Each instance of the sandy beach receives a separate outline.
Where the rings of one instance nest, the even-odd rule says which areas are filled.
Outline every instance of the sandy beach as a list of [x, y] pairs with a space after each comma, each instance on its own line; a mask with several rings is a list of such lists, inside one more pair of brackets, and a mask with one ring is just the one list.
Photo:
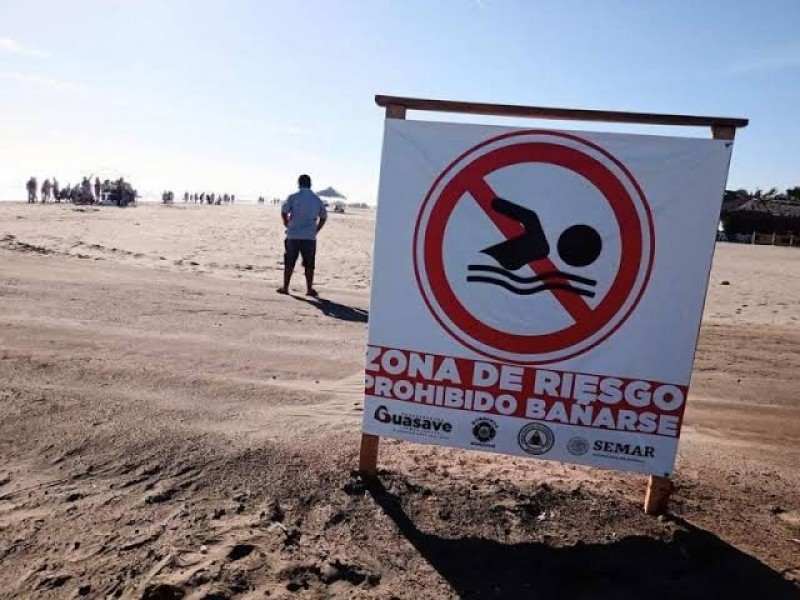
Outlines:
[[362, 209], [333, 215], [320, 238], [317, 270], [322, 302], [304, 299], [299, 275], [291, 298], [275, 294], [282, 272], [282, 227], [276, 207], [144, 205], [127, 209], [0, 203], [0, 598], [405, 598], [800, 598], [800, 249], [717, 244], [680, 452], [671, 515], [656, 518], [643, 515], [644, 477], [560, 464], [383, 441], [380, 484], [367, 485], [355, 477], [363, 390], [363, 355], [368, 317], [374, 212]]

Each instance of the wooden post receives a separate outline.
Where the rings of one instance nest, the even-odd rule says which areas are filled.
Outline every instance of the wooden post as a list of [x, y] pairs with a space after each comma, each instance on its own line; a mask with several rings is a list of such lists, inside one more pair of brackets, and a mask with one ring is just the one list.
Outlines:
[[649, 515], [659, 515], [666, 511], [673, 487], [672, 481], [669, 478], [657, 476], [650, 476], [646, 491], [644, 507], [645, 513]]
[[730, 140], [734, 140], [735, 136], [736, 129], [734, 126], [724, 125], [712, 125], [712, 135], [713, 139]]
[[[379, 452], [380, 437], [372, 434], [362, 433], [359, 458], [359, 473], [364, 477], [371, 478], [377, 476], [377, 464]], [[385, 116], [388, 119], [405, 119], [406, 115], [406, 106], [399, 104], [387, 104]]]
[[386, 108], [386, 118], [399, 119], [405, 119], [406, 115], [406, 107], [402, 105], [396, 104], [389, 104]]
[[[667, 508], [673, 487], [672, 481], [668, 477], [654, 476], [650, 476], [648, 482], [646, 490], [644, 506], [645, 513], [649, 515], [656, 515], [664, 513]], [[712, 136], [715, 139], [728, 140], [734, 140], [736, 130], [735, 126], [711, 124]]]
[[362, 433], [359, 460], [359, 473], [365, 477], [375, 477], [377, 474], [377, 463], [379, 448], [380, 437], [372, 434]]

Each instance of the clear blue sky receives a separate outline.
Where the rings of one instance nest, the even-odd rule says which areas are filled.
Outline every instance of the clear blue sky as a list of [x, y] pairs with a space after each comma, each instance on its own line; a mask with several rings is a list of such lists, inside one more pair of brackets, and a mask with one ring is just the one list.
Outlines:
[[[786, 187], [800, 183], [800, 0], [685, 0], [658, 1], [625, 0], [437, 0], [369, 1], [153, 0], [0, 0], [0, 198], [22, 198], [24, 180], [57, 175], [62, 185], [88, 173], [123, 174], [147, 192], [198, 190], [272, 196], [291, 192], [298, 172], [309, 171], [317, 186], [334, 185], [355, 200], [375, 202], [383, 113], [372, 102], [375, 93], [540, 105], [749, 117], [752, 125], [739, 133], [728, 187]], [[704, 130], [679, 132], [706, 136]], [[678, 130], [648, 130], [673, 134]]]

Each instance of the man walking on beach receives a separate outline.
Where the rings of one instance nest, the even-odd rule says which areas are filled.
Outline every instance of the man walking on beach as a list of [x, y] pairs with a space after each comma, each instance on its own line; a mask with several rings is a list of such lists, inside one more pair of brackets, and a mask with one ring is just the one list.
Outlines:
[[307, 175], [301, 175], [298, 180], [299, 191], [288, 197], [281, 208], [281, 216], [286, 229], [284, 264], [284, 285], [276, 291], [282, 294], [288, 294], [291, 279], [298, 256], [302, 256], [307, 289], [306, 296], [317, 297], [317, 293], [313, 286], [316, 250], [316, 235], [323, 227], [327, 219], [327, 212], [323, 203], [318, 196], [311, 191], [311, 178]]

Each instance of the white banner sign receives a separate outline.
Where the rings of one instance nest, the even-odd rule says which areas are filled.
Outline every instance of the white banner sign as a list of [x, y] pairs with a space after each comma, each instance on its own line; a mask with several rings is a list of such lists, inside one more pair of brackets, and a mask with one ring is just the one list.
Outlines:
[[581, 132], [565, 132], [388, 119], [385, 128], [378, 207], [366, 371], [364, 432], [413, 441], [592, 465], [670, 477], [674, 465], [732, 145], [729, 141]]

